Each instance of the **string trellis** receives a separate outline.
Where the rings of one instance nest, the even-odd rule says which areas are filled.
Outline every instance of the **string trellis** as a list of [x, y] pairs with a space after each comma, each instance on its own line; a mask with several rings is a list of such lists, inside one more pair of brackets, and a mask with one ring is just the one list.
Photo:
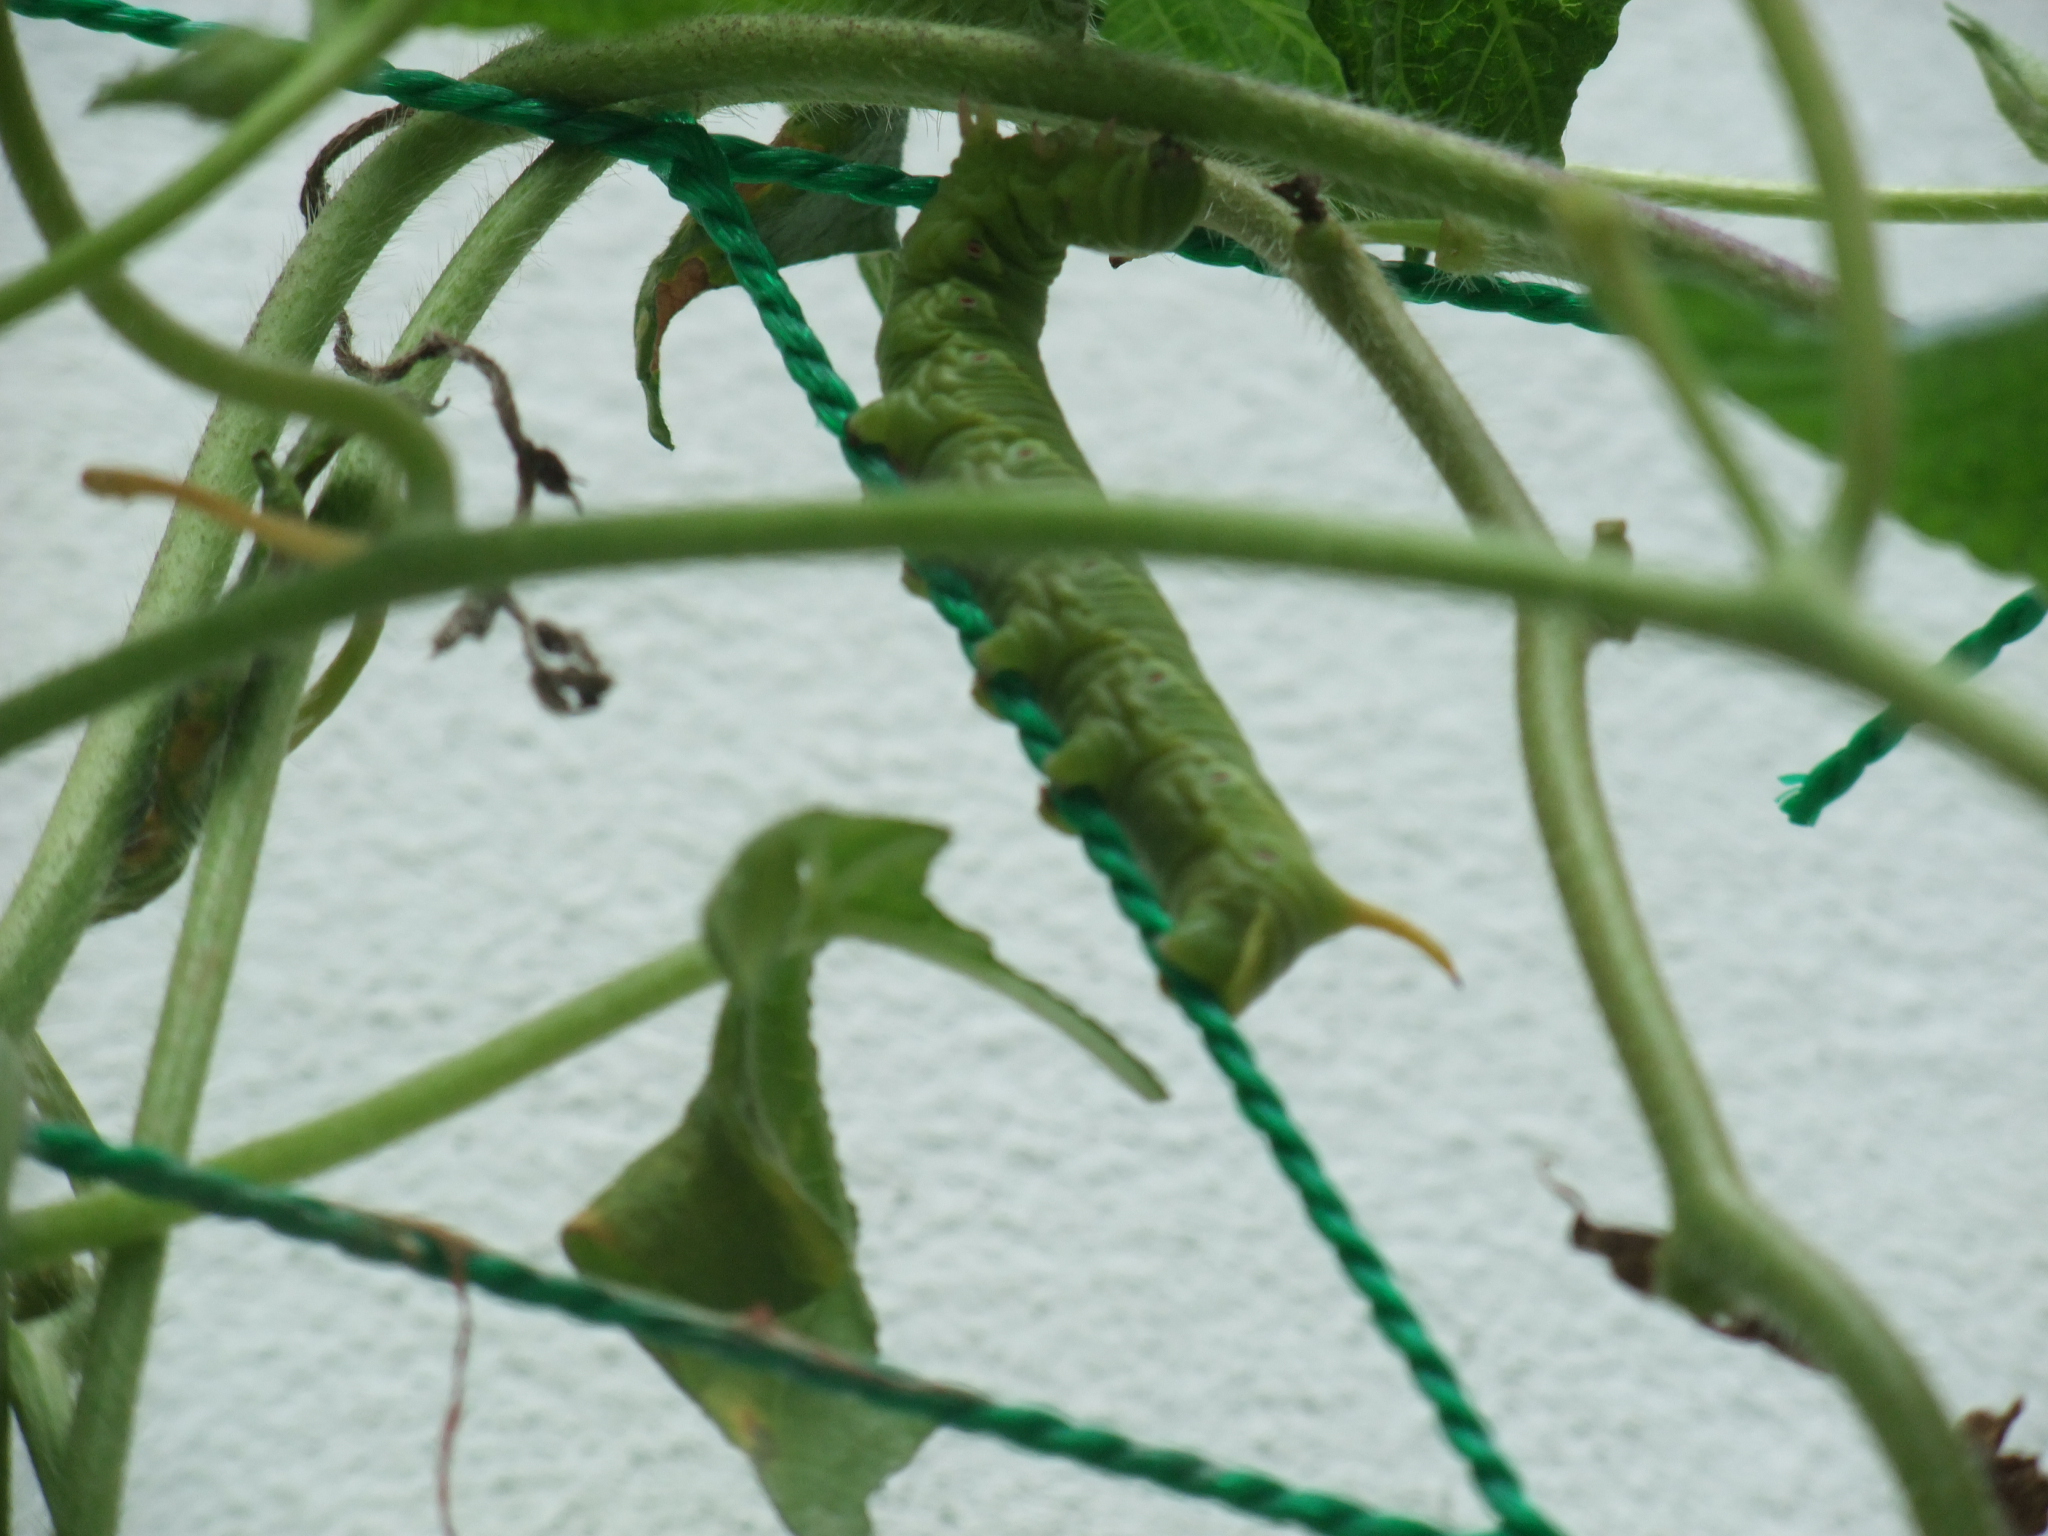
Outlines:
[[[873, 491], [888, 491], [899, 483], [887, 460], [847, 442], [844, 428], [858, 403], [810, 327], [733, 186], [734, 180], [775, 181], [885, 204], [920, 205], [935, 191], [936, 180], [710, 133], [693, 119], [578, 108], [521, 96], [487, 84], [382, 65], [355, 87], [427, 111], [450, 112], [648, 164], [723, 250], [819, 423], [840, 441], [853, 471]], [[1501, 1536], [1554, 1536], [1380, 1254], [1360, 1227], [1230, 1013], [1205, 986], [1161, 961], [1156, 947], [1172, 921], [1113, 818], [1092, 794], [1061, 792], [1054, 799], [1159, 969], [1163, 984], [1194, 1028], [1349, 1282], [1366, 1299], [1375, 1327], [1403, 1360], [1499, 1524]], [[1327, 1495], [1297, 1493], [1252, 1474], [1220, 1473], [1184, 1453], [1145, 1451], [1104, 1431], [1081, 1430], [1039, 1410], [1008, 1410], [950, 1389], [932, 1389], [942, 1397], [894, 1404], [1056, 1455], [1066, 1455], [1311, 1529], [1377, 1536], [1442, 1536], [1428, 1525], [1373, 1513]], [[1385, 268], [1405, 296], [1600, 328], [1579, 294], [1543, 285], [1455, 277], [1405, 261]], [[231, 1181], [207, 1186], [213, 1205], [369, 1257], [408, 1263], [411, 1247], [443, 1240], [384, 1233], [373, 1242], [363, 1226], [332, 1226], [331, 1208], [299, 1196], [231, 1189]], [[112, 0], [8, 0], [11, 9], [176, 47], [212, 29], [167, 12], [143, 10]], [[30, 1139], [35, 1155], [70, 1159], [141, 1190], [153, 1178], [166, 1191], [182, 1170], [145, 1149], [115, 1150], [67, 1127], [41, 1127]], [[509, 1261], [478, 1253], [466, 1259], [468, 1279], [523, 1300], [545, 1293], [569, 1314], [639, 1328], [605, 1302], [565, 1289], [582, 1283], [512, 1272]], [[996, 678], [991, 696], [1035, 767], [1062, 744], [1058, 728], [1019, 677]], [[917, 562], [935, 608], [970, 648], [994, 629], [964, 581], [939, 564]], [[1202, 230], [1183, 253], [1210, 264], [1262, 266], [1243, 248]], [[847, 1389], [875, 1395], [888, 1372], [865, 1363], [853, 1375], [825, 1373]], [[681, 1347], [730, 1349], [731, 1325], [716, 1336], [662, 1333]], [[448, 1277], [455, 1254], [441, 1246], [412, 1266]], [[1132, 1453], [1082, 1454], [1092, 1435]], [[204, 1205], [193, 1185], [173, 1198]]]

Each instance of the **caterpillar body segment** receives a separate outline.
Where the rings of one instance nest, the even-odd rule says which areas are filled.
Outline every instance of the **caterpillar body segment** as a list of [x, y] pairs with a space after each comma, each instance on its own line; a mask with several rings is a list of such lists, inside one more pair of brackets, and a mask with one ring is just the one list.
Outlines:
[[[1119, 824], [1174, 921], [1157, 948], [1164, 961], [1210, 988], [1234, 1012], [1260, 995], [1310, 946], [1350, 926], [1378, 927], [1410, 939], [1451, 971], [1443, 949], [1403, 919], [1350, 897], [1319, 869], [1303, 834], [1266, 781], [1224, 704], [1208, 683], [1172, 611], [1138, 559], [1109, 551], [949, 558], [997, 627], [973, 649], [979, 692], [1006, 673], [1024, 678], [1065, 739], [1042, 765], [1054, 792], [1092, 791]], [[877, 352], [885, 395], [853, 416], [849, 436], [884, 448], [904, 477], [1093, 494], [1094, 479], [1049, 387], [1038, 353], [1049, 287], [1072, 244], [1133, 256], [1178, 245], [1200, 209], [1200, 166], [1167, 139], [1134, 147], [1107, 134], [1000, 137], [993, 123], [963, 117], [963, 151], [904, 241]], [[1046, 799], [1045, 818], [1064, 829], [1054, 797]]]

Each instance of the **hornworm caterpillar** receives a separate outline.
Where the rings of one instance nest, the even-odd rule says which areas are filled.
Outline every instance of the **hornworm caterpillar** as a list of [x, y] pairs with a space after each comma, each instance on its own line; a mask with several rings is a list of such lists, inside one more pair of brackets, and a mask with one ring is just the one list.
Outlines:
[[[1043, 766], [1056, 789], [1092, 789], [1120, 824], [1174, 919], [1159, 953], [1237, 1011], [1273, 983], [1306, 948], [1350, 926], [1376, 927], [1406, 937], [1451, 970], [1444, 950], [1406, 920], [1345, 894], [1317, 865], [1304, 835], [1258, 770], [1248, 744], [1202, 673], [1172, 612], [1140, 562], [1122, 554], [1066, 553], [946, 561], [969, 581], [998, 628], [973, 653], [981, 677], [1020, 673], [1061, 728], [1066, 742]], [[905, 478], [1094, 485], [1050, 389], [1037, 351], [1050, 285], [1072, 243], [1124, 256], [1170, 249], [1186, 235], [1201, 205], [1201, 168], [1188, 151], [1164, 138], [1142, 146], [1068, 133], [1001, 138], [992, 120], [962, 115], [964, 149], [905, 240], [877, 350], [885, 394], [852, 418], [850, 435], [884, 448]]]

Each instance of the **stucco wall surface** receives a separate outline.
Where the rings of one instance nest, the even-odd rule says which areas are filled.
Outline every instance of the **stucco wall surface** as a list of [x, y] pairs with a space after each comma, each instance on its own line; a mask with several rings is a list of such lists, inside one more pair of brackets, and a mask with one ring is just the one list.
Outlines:
[[[1073, 847], [1037, 822], [1034, 782], [1007, 735], [973, 708], [953, 640], [878, 557], [673, 569], [535, 585], [530, 604], [589, 634], [620, 679], [600, 713], [566, 721], [539, 712], [508, 634], [428, 662], [440, 604], [405, 609], [349, 705], [288, 765], [198, 1135], [204, 1151], [290, 1124], [481, 1038], [690, 935], [711, 882], [752, 831], [813, 803], [920, 818], [953, 828], [937, 891], [1013, 960], [1113, 1022], [1172, 1084], [1169, 1104], [1142, 1106], [1030, 1017], [955, 980], [870, 947], [835, 947], [817, 978], [818, 1041], [887, 1354], [911, 1367], [1474, 1530], [1480, 1507]], [[1336, 875], [1443, 936], [1465, 969], [1462, 991], [1383, 937], [1321, 947], [1249, 1016], [1254, 1041], [1550, 1512], [1583, 1536], [1822, 1536], [1903, 1529], [1886, 1472], [1829, 1382], [1634, 1297], [1562, 1241], [1566, 1215], [1533, 1173], [1546, 1151], [1609, 1220], [1660, 1223], [1661, 1183], [1564, 931], [1521, 785], [1503, 604], [1178, 561], [1160, 572], [1213, 676]], [[1598, 745], [1637, 891], [1729, 1122], [1761, 1191], [1869, 1287], [1958, 1409], [2048, 1394], [2040, 911], [2048, 816], [1958, 756], [1916, 739], [1808, 832], [1774, 809], [1775, 775], [1809, 765], [1868, 714], [1868, 702], [1785, 669], [1652, 632], [1594, 664]], [[233, 1227], [198, 1225], [176, 1239], [133, 1460], [129, 1529], [154, 1536], [427, 1532], [455, 1316], [447, 1291]], [[1389, 407], [1290, 290], [1249, 274], [1076, 256], [1055, 295], [1046, 361], [1072, 422], [1109, 487], [1455, 526], [1455, 514]], [[630, 301], [676, 214], [653, 177], [621, 167], [564, 219], [477, 334], [514, 377], [530, 431], [564, 455], [594, 509], [846, 492], [847, 478], [736, 292], [693, 308], [666, 351], [674, 454], [647, 440], [631, 370]], [[627, 1340], [483, 1302], [456, 1478], [465, 1536], [774, 1531], [746, 1466]], [[90, 501], [75, 480], [93, 462], [181, 470], [209, 403], [136, 362], [73, 300], [18, 325], [0, 351], [0, 685], [15, 686], [116, 637], [162, 526], [156, 510]], [[547, 1265], [560, 1224], [674, 1121], [700, 1073], [716, 998], [703, 995], [419, 1138], [316, 1181], [324, 1194], [432, 1217]], [[1493, 316], [1418, 312], [1567, 543], [1620, 516], [1646, 564], [1733, 568], [1740, 534], [1648, 375], [1620, 344]], [[1790, 178], [1799, 161], [1758, 47], [1734, 0], [1634, 0], [1612, 61], [1589, 82], [1566, 145], [1585, 163]], [[1879, 180], [1893, 185], [2035, 182], [1932, 0], [1832, 0], [1816, 6]], [[875, 1504], [890, 1536], [1236, 1532], [1229, 1514], [942, 1432]], [[362, 108], [336, 105], [131, 269], [173, 311], [225, 340], [239, 335], [295, 238], [294, 185], [313, 147]], [[46, 1037], [112, 1134], [129, 1123], [184, 891], [90, 934], [46, 1016]], [[81, 115], [94, 85], [150, 51], [51, 23], [17, 22], [44, 106], [89, 208], [108, 214], [200, 152], [211, 133], [165, 113]], [[2039, 291], [2047, 245], [2038, 229], [1890, 230], [1895, 305], [1914, 319], [1958, 314]], [[1872, 574], [1873, 602], [1930, 653], [1975, 625], [2018, 585], [1887, 529]], [[529, 152], [502, 151], [432, 199], [351, 306], [368, 348], [387, 346], [434, 270]], [[508, 508], [513, 477], [478, 382], [457, 377], [442, 417], [475, 516]], [[791, 274], [841, 369], [871, 394], [874, 314], [849, 265]], [[0, 869], [23, 865], [76, 741], [68, 735], [0, 764]], [[1823, 468], [1758, 428], [1743, 437], [1792, 507], [1824, 504]], [[2048, 709], [2048, 641], [2004, 660], [1985, 686]], [[1986, 19], [2048, 52], [2048, 20], [2025, 0], [1978, 0]], [[10, 192], [0, 195], [0, 264], [17, 271], [38, 249]], [[1726, 220], [1748, 238], [1818, 262], [1818, 238], [1793, 224]], [[408, 43], [402, 60], [461, 69], [486, 52], [476, 38]], [[926, 116], [911, 136], [917, 169], [943, 167], [952, 129]]]

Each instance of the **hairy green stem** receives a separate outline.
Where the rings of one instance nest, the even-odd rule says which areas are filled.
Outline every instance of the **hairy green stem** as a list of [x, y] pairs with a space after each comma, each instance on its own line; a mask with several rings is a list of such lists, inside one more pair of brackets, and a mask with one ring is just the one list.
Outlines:
[[[133, 809], [142, 800], [169, 699], [138, 698], [97, 718], [87, 732], [30, 861], [0, 921], [0, 1031], [17, 1037], [32, 1025], [97, 907]], [[318, 353], [348, 297], [390, 236], [432, 191], [469, 160], [517, 135], [457, 119], [427, 117], [408, 124], [389, 137], [344, 184], [294, 252], [253, 323], [243, 350], [254, 358], [303, 367]], [[129, 633], [136, 636], [200, 610], [213, 601], [225, 578], [237, 536], [195, 513], [175, 511], [134, 610]], [[224, 400], [211, 418], [187, 479], [242, 500], [252, 500], [257, 488], [250, 456], [275, 444], [284, 416], [274, 408]]]
[[1722, 1190], [1740, 1192], [1744, 1185], [1733, 1148], [1663, 981], [1634, 901], [1601, 794], [1586, 723], [1584, 660], [1590, 642], [1586, 624], [1570, 610], [1530, 606], [1517, 630], [1518, 703], [1529, 786], [1561, 899], [1588, 976], [1664, 1170], [1674, 1206], [1681, 1210]]
[[[612, 163], [599, 151], [557, 145], [545, 150], [493, 201], [418, 304], [391, 351], [395, 357], [414, 348], [436, 333], [466, 340], [543, 235]], [[382, 467], [360, 441], [348, 444], [338, 456], [321, 499], [322, 508], [333, 508], [343, 522], [359, 522], [358, 507], [342, 513], [339, 509], [375, 495], [383, 479]], [[398, 409], [418, 412], [395, 397], [428, 402], [454, 363], [445, 356], [423, 360], [381, 396]]]
[[[230, 732], [218, 790], [209, 813], [159, 1026], [142, 1089], [134, 1140], [182, 1156], [190, 1145], [254, 881], [280, 769], [313, 654], [312, 635], [290, 639], [255, 669]], [[118, 1526], [126, 1459], [166, 1248], [159, 1239], [123, 1247], [109, 1255], [102, 1271], [66, 1456], [61, 1536], [114, 1536]]]
[[380, 608], [357, 615], [342, 646], [300, 702], [289, 748], [294, 751], [313, 735], [344, 701], [373, 655], [385, 629], [386, 611]]
[[1784, 1325], [1846, 1388], [1888, 1455], [1921, 1530], [1931, 1536], [2000, 1536], [2004, 1524], [1963, 1441], [1954, 1432], [1920, 1369], [1871, 1304], [1838, 1269], [1797, 1235], [1750, 1191], [1659, 971], [1601, 798], [1590, 735], [1584, 685], [1589, 633], [1581, 613], [1530, 604], [1518, 626], [1517, 685], [1530, 789], [1560, 895], [1607, 1027], [1651, 1135], [1670, 1189], [1675, 1228], [1659, 1259], [1659, 1289], [1703, 1315], [1757, 1309]]
[[[65, 1535], [97, 1536], [118, 1518], [120, 1477], [163, 1259], [161, 1243], [141, 1243], [117, 1253], [104, 1279], [68, 1462], [67, 1482], [74, 1492]], [[595, 153], [562, 149], [543, 154], [486, 216], [415, 315], [412, 341], [438, 328], [466, 334], [543, 231], [590, 183], [604, 163]], [[217, 1020], [218, 1002], [200, 989], [176, 1019], [167, 1004], [165, 1026], [144, 1095], [145, 1121], [155, 1103], [173, 1106], [153, 1115], [164, 1120], [181, 1103], [195, 1110], [207, 1052], [194, 1043], [205, 1033], [195, 1024], [172, 1028], [187, 1016], [200, 1020], [210, 1007]], [[381, 471], [357, 449], [338, 465], [328, 493], [343, 498], [374, 485]], [[312, 636], [305, 636], [295, 647], [301, 659], [294, 673], [292, 714], [309, 665]], [[431, 391], [438, 372], [428, 367], [407, 388], [421, 394]], [[198, 910], [207, 856], [203, 853], [188, 918]], [[233, 815], [225, 775], [216, 807]], [[166, 1146], [139, 1121], [137, 1137]], [[174, 1001], [183, 971], [174, 968]], [[189, 1043], [165, 1049], [164, 1039]]]
[[1202, 160], [1203, 204], [1196, 223], [1232, 238], [1251, 250], [1275, 272], [1288, 272], [1293, 260], [1293, 242], [1297, 227], [1296, 215], [1256, 176], [1216, 160]]
[[1578, 598], [1746, 643], [1771, 644], [1772, 597], [1726, 583], [1617, 571], [1502, 538], [1472, 538], [1419, 526], [1315, 519], [1184, 503], [1097, 503], [1067, 494], [1016, 491], [1002, 496], [951, 486], [923, 488], [868, 503], [844, 499], [625, 515], [592, 514], [573, 522], [527, 523], [487, 530], [433, 530], [392, 536], [353, 561], [230, 595], [208, 612], [143, 636], [0, 701], [0, 755], [139, 690], [162, 687], [295, 631], [307, 631], [367, 607], [545, 574], [752, 555], [911, 548], [968, 552], [999, 547], [1124, 547], [1245, 559], [1279, 565], [1355, 571], [1524, 596]]
[[[1805, 186], [1731, 178], [1687, 176], [1576, 166], [1571, 167], [1575, 177], [1668, 206], [1742, 214], [1817, 219], [1826, 216], [1826, 202], [1818, 189]], [[1957, 223], [2033, 222], [2048, 219], [2048, 186], [2041, 187], [1923, 188], [1870, 189], [1867, 194], [1874, 217], [1884, 222]]]
[[1456, 537], [1417, 526], [1317, 519], [1182, 503], [1102, 503], [1022, 491], [993, 498], [968, 488], [941, 487], [862, 504], [843, 501], [590, 517], [571, 523], [529, 523], [485, 531], [429, 531], [390, 538], [357, 560], [231, 596], [209, 612], [145, 635], [0, 701], [0, 755], [136, 692], [163, 687], [288, 634], [309, 631], [371, 606], [546, 574], [748, 556], [910, 548], [940, 551], [1064, 547], [1129, 549], [1377, 577], [1524, 598], [1561, 599], [1715, 638], [1823, 673], [1894, 704], [1968, 748], [2024, 788], [2048, 800], [2048, 740], [2011, 710], [1909, 654], [1856, 618], [1823, 584], [1791, 568], [1754, 587], [1626, 570], [1616, 562], [1575, 560], [1519, 537]]
[[[1880, 1438], [1924, 1530], [1932, 1536], [1990, 1536], [1976, 1523], [1985, 1495], [1922, 1376], [1872, 1307], [1838, 1271], [1749, 1195], [1713, 1101], [1658, 973], [1603, 805], [1593, 761], [1583, 689], [1589, 628], [1585, 610], [1525, 601], [1518, 608], [1518, 701], [1529, 778], [1552, 867], [1585, 966], [1666, 1172], [1684, 1242], [1673, 1241], [1717, 1299], [1746, 1293], [1818, 1346]], [[1539, 514], [1462, 393], [1373, 263], [1339, 225], [1305, 223], [1294, 236], [1292, 272], [1319, 310], [1382, 384], [1474, 524], [1550, 543]], [[1616, 219], [1567, 219], [1619, 317], [1658, 334], [1642, 297], [1661, 298], [1624, 246], [1632, 233]], [[1757, 528], [1768, 552], [1777, 553], [1774, 521]], [[1241, 202], [1231, 209], [1256, 224], [1257, 206]], [[1602, 205], [1590, 214], [1607, 213], [1612, 195], [1584, 192]]]
[[[392, 352], [403, 354], [437, 333], [465, 340], [546, 231], [611, 163], [600, 152], [557, 145], [540, 154], [486, 211], [415, 310]], [[302, 701], [291, 743], [294, 750], [338, 708], [365, 669], [382, 636], [385, 617], [381, 607], [357, 614], [342, 648]], [[321, 521], [358, 525], [370, 519], [383, 487], [384, 468], [361, 442], [350, 442], [339, 452], [314, 514]], [[389, 389], [424, 404], [446, 377], [453, 360], [445, 356], [424, 361]]]
[[1549, 542], [1548, 532], [1520, 480], [1378, 266], [1339, 222], [1326, 219], [1300, 226], [1295, 238], [1291, 274], [1332, 328], [1373, 375], [1424, 450], [1471, 523], [1478, 529]]
[[0, 326], [5, 326], [118, 264], [131, 251], [163, 232], [204, 201], [331, 94], [355, 80], [430, 9], [434, 0], [372, 0], [353, 21], [313, 46], [295, 69], [236, 119], [215, 146], [179, 176], [100, 228], [67, 241], [39, 266], [0, 287]]
[[[0, 1192], [11, 1189], [14, 1170], [26, 1118], [27, 1078], [20, 1055], [12, 1042], [0, 1036]], [[7, 1433], [4, 1415], [0, 1415], [0, 1536], [9, 1536], [13, 1528], [13, 1436]], [[0, 1382], [8, 1381], [14, 1334], [12, 1297], [8, 1288], [0, 1285]], [[11, 1210], [0, 1209], [0, 1273], [12, 1253]]]
[[1562, 189], [1555, 208], [1558, 222], [1578, 257], [1603, 314], [1630, 334], [1647, 353], [1693, 433], [1715, 467], [1765, 560], [1780, 559], [1789, 545], [1780, 518], [1727, 433], [1710, 392], [1707, 371], [1660, 283], [1644, 258], [1614, 196], [1586, 186]]
[[[622, 974], [476, 1046], [439, 1061], [353, 1103], [211, 1158], [203, 1166], [265, 1184], [304, 1180], [392, 1144], [455, 1115], [719, 980], [720, 972], [707, 950], [692, 942]], [[111, 1247], [162, 1233], [195, 1214], [187, 1209], [107, 1189], [19, 1214], [10, 1261], [16, 1268], [33, 1268], [74, 1252]]]
[[[113, 267], [81, 284], [87, 300], [106, 323], [145, 356], [175, 376], [214, 393], [275, 410], [303, 414], [375, 439], [407, 473], [412, 516], [445, 520], [455, 515], [455, 484], [449, 457], [416, 411], [382, 393], [351, 381], [265, 363], [219, 346], [171, 318]], [[0, 142], [17, 185], [45, 242], [55, 248], [88, 232], [86, 222], [50, 146], [34, 104], [6, 13], [0, 10]]]
[[1843, 404], [1839, 456], [1842, 467], [1840, 486], [1819, 543], [1823, 560], [1846, 578], [1853, 574], [1891, 475], [1897, 427], [1897, 380], [1871, 203], [1843, 105], [1799, 0], [1746, 0], [1771, 51], [1818, 183], [1833, 249], [1838, 298], [1834, 311], [1838, 381]]
[[6, 1384], [15, 1419], [53, 1520], [62, 1502], [64, 1446], [69, 1434], [73, 1405], [62, 1364], [50, 1358], [30, 1331], [9, 1323], [6, 1356]]
[[[578, 41], [543, 39], [511, 47], [472, 77], [521, 92], [594, 105], [670, 92], [688, 92], [702, 105], [759, 100], [849, 102], [955, 109], [963, 93], [1011, 118], [1071, 117], [1172, 134], [1189, 143], [1266, 164], [1319, 172], [1399, 212], [1438, 214], [1454, 210], [1546, 236], [1548, 195], [1565, 174], [1555, 166], [1402, 118], [1313, 93], [1115, 48], [1035, 40], [1010, 33], [929, 24], [779, 15], [716, 17], [678, 23], [618, 38]], [[1826, 301], [1827, 285], [1795, 265], [1652, 204], [1630, 205], [1658, 255], [1709, 271], [1783, 306], [1810, 312]]]
[[92, 1126], [91, 1117], [75, 1089], [39, 1034], [30, 1032], [21, 1037], [19, 1044], [31, 1102], [42, 1119]]

